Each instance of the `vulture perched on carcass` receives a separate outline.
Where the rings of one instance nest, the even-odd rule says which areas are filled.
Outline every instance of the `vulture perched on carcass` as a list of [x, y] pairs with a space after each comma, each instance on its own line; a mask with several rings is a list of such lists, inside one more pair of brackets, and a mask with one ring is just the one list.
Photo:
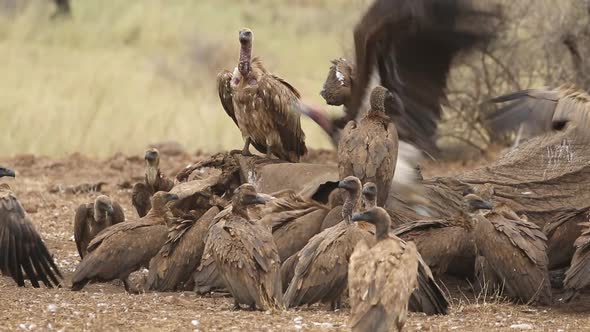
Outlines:
[[572, 122], [587, 125], [585, 115], [590, 109], [590, 95], [571, 84], [565, 84], [553, 89], [545, 88], [524, 90], [497, 97], [490, 101], [497, 103], [510, 102], [488, 116], [486, 120], [491, 131], [498, 133], [519, 129], [514, 146], [518, 146], [523, 141], [553, 130], [563, 130], [568, 123]]
[[242, 29], [239, 33], [239, 39], [241, 46], [238, 66], [232, 72], [225, 70], [218, 74], [217, 83], [218, 91], [221, 103], [225, 111], [239, 128], [245, 141], [242, 154], [249, 155], [249, 147], [251, 143], [259, 152], [264, 153], [270, 158], [273, 154], [284, 161], [298, 162], [301, 156], [306, 155], [305, 135], [301, 128], [300, 121], [300, 114], [305, 114], [322, 126], [326, 131], [330, 131], [330, 124], [319, 112], [301, 101], [299, 92], [291, 85], [283, 79], [268, 72], [258, 57], [252, 58], [252, 31], [248, 29]]
[[76, 211], [74, 223], [74, 236], [77, 248], [81, 259], [83, 259], [87, 252], [87, 247], [91, 240], [104, 229], [111, 226], [125, 221], [125, 216], [121, 207], [118, 203], [111, 200], [108, 196], [100, 195], [95, 199], [94, 203], [81, 204]]
[[[0, 271], [3, 275], [10, 276], [20, 288], [25, 286], [25, 279], [29, 280], [34, 288], [39, 288], [41, 282], [47, 287], [53, 287], [61, 285], [63, 277], [44, 243], [21, 204], [8, 185], [3, 182], [0, 186]], [[15, 171], [4, 167], [0, 167], [0, 177], [15, 177]]]
[[144, 156], [146, 169], [144, 182], [136, 183], [133, 188], [132, 193], [132, 203], [140, 217], [145, 217], [151, 208], [151, 204], [150, 199], [156, 192], [160, 191], [169, 192], [174, 186], [174, 182], [166, 177], [159, 169], [160, 157], [159, 151], [155, 148], [151, 148], [146, 151]]
[[282, 290], [280, 274], [280, 258], [270, 230], [257, 221], [249, 219], [248, 207], [257, 204], [265, 204], [272, 196], [257, 193], [253, 185], [246, 183], [236, 189], [232, 198], [231, 208], [224, 210], [216, 216], [210, 229], [207, 241], [211, 244], [211, 251], [218, 270], [234, 299], [234, 308], [239, 309], [241, 304], [247, 305], [251, 309], [266, 310], [280, 308], [282, 301]]
[[122, 280], [126, 291], [130, 293], [139, 293], [131, 284], [128, 279], [129, 275], [142, 267], [148, 267], [150, 261], [160, 250], [167, 240], [168, 226], [175, 220], [168, 204], [178, 200], [178, 195], [160, 191], [151, 198], [152, 207], [145, 217], [120, 223], [109, 227], [96, 236], [89, 244], [87, 248], [88, 252], [77, 267], [72, 278], [72, 291], [78, 291], [82, 289], [91, 281], [107, 282], [116, 279]]
[[377, 74], [377, 83], [398, 96], [401, 101], [402, 107], [389, 114], [396, 126], [400, 140], [410, 143], [420, 150], [436, 156], [438, 152], [436, 141], [437, 125], [442, 113], [441, 104], [446, 101], [447, 76], [454, 60], [459, 54], [474, 50], [477, 46], [484, 46], [494, 39], [500, 17], [499, 12], [473, 0], [376, 0], [365, 13], [354, 29], [354, 40], [355, 58], [352, 62], [344, 59], [335, 60], [321, 94], [329, 105], [345, 105], [345, 115], [333, 122], [333, 137], [338, 134], [337, 129], [343, 128], [349, 120], [358, 119], [364, 112], [365, 97], [373, 74]]
[[360, 241], [356, 246], [350, 258], [348, 277], [351, 311], [350, 327], [352, 331], [364, 332], [369, 331], [391, 331], [394, 327], [400, 332], [405, 324], [410, 296], [417, 287], [418, 253], [416, 247], [412, 242], [406, 243], [389, 233], [390, 227], [390, 217], [384, 209], [379, 207], [374, 207], [353, 216], [353, 221], [368, 221], [376, 226], [376, 244], [370, 248], [364, 241]]
[[388, 91], [384, 87], [378, 86], [373, 89], [370, 98], [370, 108], [364, 117], [357, 121], [352, 119], [341, 132], [338, 148], [338, 163], [339, 175], [341, 179], [351, 175], [359, 178], [363, 184], [369, 182], [375, 183], [377, 187], [377, 204], [382, 207], [386, 203], [394, 175], [398, 152], [398, 136], [395, 125], [385, 113], [386, 105], [396, 108], [401, 106], [396, 96]]

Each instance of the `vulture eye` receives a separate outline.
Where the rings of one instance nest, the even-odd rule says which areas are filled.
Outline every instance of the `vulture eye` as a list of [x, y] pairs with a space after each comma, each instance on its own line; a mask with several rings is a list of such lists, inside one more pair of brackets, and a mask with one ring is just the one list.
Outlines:
[[560, 131], [564, 130], [568, 122], [567, 120], [561, 120], [557, 121], [553, 121], [552, 126], [553, 130]]

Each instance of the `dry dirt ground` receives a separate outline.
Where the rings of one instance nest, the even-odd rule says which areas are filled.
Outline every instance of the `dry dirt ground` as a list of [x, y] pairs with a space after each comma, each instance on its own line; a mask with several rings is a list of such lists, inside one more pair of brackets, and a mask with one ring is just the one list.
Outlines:
[[[72, 194], [72, 188], [81, 184], [92, 184], [103, 181], [102, 191], [121, 203], [128, 219], [136, 216], [130, 201], [130, 185], [141, 179], [143, 163], [142, 157], [117, 155], [106, 160], [96, 160], [75, 154], [61, 160], [27, 155], [8, 159], [0, 159], [0, 164], [17, 169], [17, 178], [1, 180], [9, 183], [30, 215], [65, 276], [66, 287], [59, 289], [17, 288], [11, 279], [0, 276], [0, 330], [121, 331], [193, 331], [338, 331], [347, 330], [348, 308], [332, 313], [323, 305], [274, 313], [266, 312], [231, 311], [232, 301], [227, 297], [200, 297], [190, 292], [180, 293], [148, 293], [141, 295], [127, 295], [122, 287], [116, 283], [88, 285], [81, 293], [68, 290], [69, 279], [79, 260], [73, 239], [73, 217], [78, 204], [92, 201], [97, 192]], [[468, 284], [448, 281], [444, 282], [454, 303], [449, 316], [429, 317], [419, 314], [411, 314], [406, 325], [407, 330], [442, 331], [516, 331], [521, 330], [558, 331], [590, 330], [590, 297], [586, 296], [573, 305], [559, 305], [549, 308], [537, 308], [512, 304], [490, 297], [473, 295]], [[168, 174], [174, 174], [191, 162], [198, 160], [199, 156], [163, 157], [161, 166]], [[330, 153], [313, 152], [312, 159], [330, 159]], [[437, 172], [427, 169], [429, 175]], [[136, 276], [135, 280], [141, 280], [141, 276]]]

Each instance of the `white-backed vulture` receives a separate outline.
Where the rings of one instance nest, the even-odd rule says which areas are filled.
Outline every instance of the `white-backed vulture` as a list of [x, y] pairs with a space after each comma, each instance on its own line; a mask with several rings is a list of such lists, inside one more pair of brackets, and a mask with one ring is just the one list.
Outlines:
[[248, 206], [265, 203], [269, 200], [270, 196], [257, 193], [253, 185], [246, 183], [237, 188], [234, 192], [231, 209], [225, 210], [217, 215], [209, 232], [208, 239], [217, 268], [234, 298], [234, 308], [239, 309], [241, 303], [253, 309], [265, 310], [279, 308], [282, 301], [282, 289], [280, 275], [280, 259], [277, 248], [270, 232], [267, 228], [256, 221], [250, 220], [248, 213]]
[[496, 284], [487, 285], [501, 290], [503, 294], [517, 301], [539, 305], [551, 305], [552, 297], [548, 268], [548, 260], [546, 250], [546, 237], [538, 226], [523, 217], [518, 216], [515, 212], [505, 205], [495, 206], [491, 212], [474, 216], [473, 220], [474, 224], [473, 231], [478, 255], [483, 257], [476, 268], [482, 271], [476, 271], [484, 281], [496, 282]]
[[111, 200], [107, 195], [99, 195], [93, 203], [81, 204], [76, 211], [74, 222], [74, 236], [78, 252], [82, 260], [87, 252], [87, 247], [91, 240], [104, 229], [111, 226], [125, 221], [125, 215], [120, 205], [116, 202]]
[[409, 300], [411, 295], [417, 287], [418, 253], [415, 245], [411, 241], [404, 246], [399, 238], [389, 234], [390, 224], [390, 218], [387, 212], [379, 207], [373, 207], [361, 213], [353, 215], [353, 221], [368, 221], [376, 226], [376, 244], [371, 248], [363, 241], [358, 242], [350, 259], [348, 279], [351, 309], [350, 327], [352, 331], [362, 331], [387, 332], [395, 328], [400, 332], [406, 321]]
[[190, 278], [201, 262], [205, 244], [204, 240], [211, 224], [215, 216], [220, 212], [219, 208], [214, 206], [199, 218], [190, 219], [182, 218], [176, 218], [173, 223], [168, 229], [168, 239], [157, 255], [152, 258], [149, 265], [149, 272], [146, 283], [146, 288], [150, 290], [165, 291], [173, 291], [178, 289], [182, 285], [186, 286], [192, 284]]
[[[47, 287], [60, 286], [63, 278], [60, 272], [46, 246], [20, 202], [11, 190], [9, 184], [4, 183], [0, 185], [0, 271], [4, 275], [10, 276], [15, 281], [19, 287], [24, 287], [27, 278], [33, 287], [38, 288], [41, 282]], [[0, 177], [15, 177], [15, 171], [4, 167], [0, 167]]]
[[245, 143], [242, 153], [248, 156], [250, 144], [270, 158], [272, 154], [285, 161], [298, 162], [301, 156], [306, 155], [305, 135], [301, 128], [300, 121], [300, 113], [305, 114], [323, 126], [329, 126], [329, 122], [316, 110], [305, 104], [301, 101], [299, 92], [291, 85], [284, 80], [268, 72], [263, 66], [259, 58], [252, 58], [252, 31], [248, 29], [242, 29], [239, 33], [239, 39], [241, 47], [238, 66], [232, 72], [225, 70], [218, 74], [217, 85], [220, 99], [225, 112], [229, 115], [240, 130]]
[[146, 216], [151, 207], [150, 199], [153, 194], [159, 191], [169, 192], [174, 187], [174, 182], [166, 177], [159, 169], [160, 157], [159, 151], [155, 148], [151, 148], [146, 151], [144, 158], [146, 167], [144, 182], [136, 183], [133, 188], [132, 193], [132, 203], [136, 210], [140, 218]]
[[382, 206], [386, 203], [394, 174], [396, 165], [398, 150], [398, 135], [394, 124], [385, 113], [385, 103], [396, 104], [394, 95], [381, 86], [376, 86], [371, 93], [370, 100], [371, 107], [365, 116], [359, 120], [351, 120], [341, 132], [338, 148], [338, 163], [339, 175], [341, 179], [351, 175], [358, 177], [362, 183], [373, 182], [377, 185], [377, 205]]
[[[353, 176], [349, 176], [339, 182], [339, 187], [345, 190], [345, 200], [342, 210], [343, 221], [332, 227], [328, 228], [311, 238], [307, 244], [298, 253], [291, 257], [283, 265], [281, 275], [294, 275], [284, 295], [285, 307], [292, 307], [320, 302], [329, 302], [333, 311], [339, 304], [340, 298], [347, 285], [348, 266], [350, 257], [356, 244], [363, 239], [372, 245], [374, 241], [372, 234], [357, 226], [352, 220], [352, 215], [357, 207], [361, 192], [361, 184], [359, 179]], [[283, 269], [294, 269], [293, 273]]]
[[148, 267], [151, 258], [157, 254], [167, 240], [168, 229], [167, 225], [172, 224], [174, 218], [168, 204], [179, 199], [177, 195], [161, 191], [153, 195], [151, 201], [152, 207], [146, 216], [140, 219], [123, 222], [109, 227], [96, 236], [87, 247], [88, 253], [77, 267], [72, 278], [72, 290], [79, 291], [90, 281], [105, 282], [121, 278], [128, 293], [137, 293], [136, 289], [130, 285], [128, 278], [131, 273], [143, 267]]

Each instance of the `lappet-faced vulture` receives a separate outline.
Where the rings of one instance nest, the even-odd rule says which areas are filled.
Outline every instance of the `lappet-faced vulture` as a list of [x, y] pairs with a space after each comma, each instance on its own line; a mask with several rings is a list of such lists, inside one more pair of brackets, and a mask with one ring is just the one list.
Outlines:
[[[345, 201], [342, 211], [342, 216], [344, 220], [336, 225], [325, 230], [311, 238], [305, 247], [283, 264], [282, 269], [294, 268], [293, 277], [284, 295], [285, 307], [292, 307], [320, 302], [331, 302], [332, 309], [336, 309], [342, 294], [347, 286], [347, 280], [349, 260], [355, 246], [361, 239], [372, 245], [374, 241], [373, 235], [357, 226], [352, 220], [352, 215], [356, 208], [361, 192], [361, 184], [358, 178], [350, 176], [339, 182], [339, 187], [345, 190]], [[284, 275], [290, 275], [289, 271], [280, 271]], [[288, 264], [290, 260], [294, 260], [293, 264]]]
[[353, 216], [353, 221], [368, 221], [376, 226], [376, 244], [370, 248], [363, 240], [358, 243], [350, 259], [348, 276], [351, 310], [350, 326], [352, 331], [391, 331], [394, 327], [400, 332], [405, 323], [410, 296], [417, 287], [418, 253], [415, 245], [411, 241], [404, 246], [399, 238], [389, 234], [390, 224], [390, 218], [387, 212], [379, 207], [374, 207]]
[[546, 244], [547, 239], [539, 227], [525, 218], [518, 216], [515, 212], [505, 205], [499, 205], [486, 214], [475, 215], [472, 219], [474, 223], [473, 231], [478, 255], [478, 263], [475, 268], [481, 283], [491, 282], [491, 286], [500, 290], [505, 295], [517, 301], [541, 305], [550, 305], [552, 301], [551, 287], [549, 277]]
[[220, 212], [218, 207], [213, 206], [199, 218], [190, 219], [178, 218], [169, 226], [168, 233], [168, 239], [157, 255], [152, 258], [149, 265], [149, 272], [146, 284], [146, 289], [161, 291], [171, 291], [176, 290], [181, 286], [185, 286], [193, 284], [190, 278], [201, 262], [205, 245], [204, 241], [210, 225], [216, 215]]
[[373, 182], [377, 185], [377, 202], [380, 207], [386, 203], [394, 174], [396, 165], [398, 149], [398, 136], [395, 126], [385, 113], [385, 103], [396, 104], [395, 96], [384, 88], [378, 85], [371, 93], [370, 100], [371, 107], [366, 116], [359, 120], [351, 120], [342, 131], [338, 148], [338, 161], [339, 175], [341, 179], [351, 175], [358, 177], [362, 183]]
[[132, 287], [128, 279], [129, 275], [142, 267], [148, 267], [151, 258], [157, 254], [167, 240], [168, 230], [167, 225], [172, 225], [174, 218], [168, 204], [179, 199], [177, 195], [161, 191], [152, 196], [151, 203], [152, 207], [146, 216], [140, 219], [123, 222], [109, 227], [96, 236], [87, 247], [88, 253], [77, 267], [72, 278], [72, 290], [79, 291], [90, 281], [105, 282], [121, 278], [128, 293], [137, 293], [136, 289]]
[[247, 305], [252, 309], [266, 310], [280, 307], [282, 300], [282, 289], [280, 275], [280, 259], [277, 248], [270, 232], [266, 227], [250, 219], [247, 209], [250, 205], [266, 203], [271, 196], [257, 193], [253, 185], [246, 183], [236, 189], [232, 198], [231, 210], [224, 211], [217, 216], [209, 232], [208, 239], [217, 268], [234, 298], [234, 308], [239, 309], [241, 304]]
[[490, 130], [499, 133], [520, 128], [514, 146], [525, 140], [552, 130], [562, 130], [569, 122], [580, 123], [587, 126], [586, 114], [590, 109], [590, 95], [571, 84], [565, 84], [553, 89], [549, 88], [531, 89], [515, 92], [492, 99], [491, 101], [497, 103], [510, 102], [490, 115], [487, 119]]
[[153, 194], [159, 191], [169, 192], [174, 185], [174, 182], [166, 177], [159, 169], [160, 157], [159, 151], [155, 148], [151, 148], [146, 151], [144, 159], [146, 167], [144, 182], [136, 183], [133, 188], [132, 195], [132, 203], [138, 213], [139, 217], [143, 217], [147, 214], [151, 207], [150, 199]]
[[224, 109], [241, 131], [245, 143], [242, 154], [249, 155], [249, 145], [253, 144], [256, 149], [269, 157], [273, 154], [281, 159], [293, 162], [299, 161], [300, 157], [307, 153], [305, 142], [305, 135], [300, 126], [300, 113], [306, 114], [325, 128], [329, 132], [330, 124], [318, 111], [305, 104], [301, 101], [299, 92], [291, 85], [284, 80], [268, 72], [263, 66], [260, 58], [252, 58], [252, 31], [248, 29], [242, 29], [239, 33], [239, 39], [241, 46], [238, 66], [232, 72], [225, 70], [219, 73], [217, 81], [219, 96]]
[[120, 205], [116, 202], [111, 200], [108, 196], [101, 195], [97, 197], [93, 203], [81, 204], [76, 211], [74, 223], [74, 237], [80, 258], [84, 258], [87, 252], [87, 247], [91, 240], [104, 229], [118, 223], [125, 221], [125, 215]]
[[[330, 86], [325, 86], [322, 94], [330, 104], [344, 103], [346, 115], [334, 122], [335, 127], [342, 128], [349, 120], [356, 119], [362, 112], [362, 104], [373, 73], [378, 73], [379, 83], [390, 91], [398, 95], [402, 102], [403, 108], [397, 109], [395, 114], [390, 114], [396, 126], [400, 138], [433, 155], [438, 151], [435, 142], [437, 123], [441, 117], [441, 103], [445, 101], [447, 77], [453, 61], [459, 53], [472, 50], [478, 46], [488, 44], [494, 38], [499, 15], [493, 10], [484, 8], [474, 0], [375, 0], [364, 14], [354, 29], [355, 58], [352, 62], [337, 61], [327, 79], [327, 85], [340, 85], [346, 87], [335, 93], [326, 93]], [[350, 98], [343, 98], [347, 91], [350, 91]]]
[[[25, 278], [30, 281], [33, 287], [38, 288], [41, 282], [48, 287], [53, 287], [61, 284], [62, 276], [51, 255], [23, 207], [11, 190], [8, 184], [2, 183], [0, 187], [0, 273], [12, 277], [19, 287], [25, 287]], [[0, 166], [0, 177], [15, 177], [15, 171]]]

